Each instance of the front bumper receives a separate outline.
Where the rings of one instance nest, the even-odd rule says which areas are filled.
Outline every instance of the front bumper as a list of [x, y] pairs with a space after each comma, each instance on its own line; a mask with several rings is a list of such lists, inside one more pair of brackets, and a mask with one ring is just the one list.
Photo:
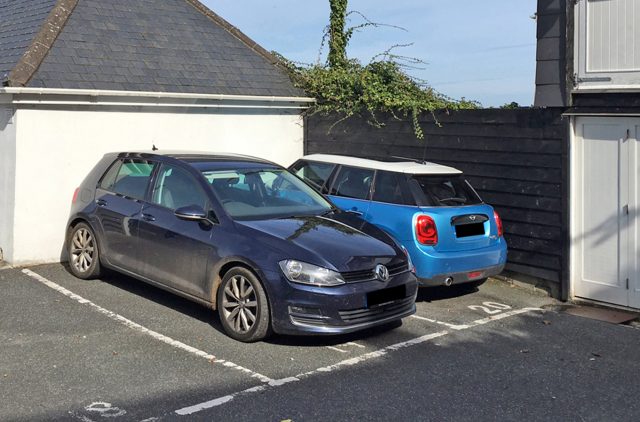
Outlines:
[[[417, 280], [410, 271], [394, 276], [388, 282], [372, 281], [347, 284], [330, 288], [322, 288], [291, 283], [282, 276], [278, 283], [281, 288], [277, 294], [280, 298], [272, 298], [273, 330], [280, 334], [343, 334], [358, 331], [395, 321], [416, 313], [415, 301], [417, 293]], [[368, 293], [389, 289], [401, 289], [404, 285], [404, 295], [371, 306], [367, 302]]]

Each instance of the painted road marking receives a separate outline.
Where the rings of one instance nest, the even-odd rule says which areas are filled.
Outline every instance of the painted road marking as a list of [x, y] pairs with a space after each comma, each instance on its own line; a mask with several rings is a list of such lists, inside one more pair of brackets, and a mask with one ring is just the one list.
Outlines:
[[215, 356], [179, 341], [147, 328], [124, 317], [116, 313], [106, 309], [76, 294], [63, 287], [28, 269], [22, 269], [23, 273], [52, 289], [76, 301], [81, 304], [90, 306], [94, 310], [123, 325], [136, 331], [147, 335], [157, 340], [207, 360], [212, 363], [218, 364], [239, 371], [259, 380], [264, 383], [269, 383], [275, 381], [266, 376], [226, 360], [216, 358]]
[[391, 352], [425, 342], [446, 335], [446, 331], [426, 335], [403, 342], [388, 346], [382, 349], [349, 359], [344, 360], [335, 364], [328, 366], [319, 368], [296, 376], [274, 381], [267, 384], [251, 388], [195, 405], [176, 410], [175, 413], [182, 416], [189, 415], [230, 402], [238, 396], [250, 394], [264, 391], [270, 388], [274, 388], [294, 382], [297, 382], [321, 373], [329, 373], [340, 369], [344, 367], [352, 366], [366, 361], [384, 356]]
[[[225, 404], [233, 400], [237, 397], [265, 391], [274, 388], [293, 382], [297, 382], [321, 373], [329, 373], [346, 367], [353, 366], [372, 359], [376, 359], [398, 350], [427, 342], [431, 340], [451, 334], [451, 331], [440, 331], [388, 346], [373, 352], [367, 353], [360, 356], [344, 360], [335, 364], [317, 369], [292, 377], [274, 381], [208, 401], [176, 410], [175, 413], [182, 416], [191, 415], [198, 412]], [[490, 322], [503, 319], [525, 313], [544, 310], [540, 308], [530, 307], [511, 311], [477, 320], [470, 324], [462, 326], [460, 325], [454, 325], [456, 331], [464, 330], [486, 324]], [[430, 320], [430, 322], [442, 323], [440, 321]], [[420, 317], [419, 319], [427, 319]]]
[[458, 325], [447, 323], [445, 322], [427, 318], [416, 315], [411, 315], [411, 318], [438, 324], [454, 330], [462, 330], [470, 328], [470, 326], [468, 325]]
[[348, 342], [334, 346], [326, 346], [328, 349], [342, 353], [350, 353], [348, 352], [350, 351], [339, 348], [340, 347], [346, 347], [350, 346], [360, 348], [366, 348], [365, 346], [355, 342]]

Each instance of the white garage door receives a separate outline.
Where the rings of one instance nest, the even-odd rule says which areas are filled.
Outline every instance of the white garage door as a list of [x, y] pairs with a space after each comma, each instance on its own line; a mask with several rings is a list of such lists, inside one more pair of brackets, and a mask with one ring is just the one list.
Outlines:
[[572, 227], [573, 249], [573, 265], [572, 278], [574, 296], [640, 309], [640, 268], [638, 255], [640, 254], [639, 207], [640, 187], [638, 166], [640, 162], [638, 142], [640, 135], [640, 119], [622, 118], [599, 118], [584, 117], [576, 119], [576, 139], [572, 156], [573, 170], [573, 222]]

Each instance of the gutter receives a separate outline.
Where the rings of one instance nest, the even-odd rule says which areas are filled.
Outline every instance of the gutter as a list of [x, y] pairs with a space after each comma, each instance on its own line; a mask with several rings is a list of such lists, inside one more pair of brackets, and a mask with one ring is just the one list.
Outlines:
[[8, 94], [13, 96], [11, 103], [19, 105], [79, 105], [102, 106], [139, 106], [162, 107], [215, 108], [270, 108], [293, 109], [305, 109], [314, 104], [317, 100], [307, 97], [251, 96], [244, 95], [206, 94], [134, 91], [98, 90], [76, 89], [47, 88], [5, 87], [0, 88], [0, 94]]

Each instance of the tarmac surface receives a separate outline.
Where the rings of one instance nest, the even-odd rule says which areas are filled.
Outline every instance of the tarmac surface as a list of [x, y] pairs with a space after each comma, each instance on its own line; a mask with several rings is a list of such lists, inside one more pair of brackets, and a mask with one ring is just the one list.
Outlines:
[[640, 330], [636, 326], [616, 325], [566, 314], [553, 300], [493, 279], [474, 291], [457, 287], [421, 290], [415, 315], [397, 324], [346, 336], [330, 337], [273, 337], [263, 343], [243, 344], [228, 338], [223, 332], [215, 312], [125, 276], [111, 273], [102, 280], [86, 281], [75, 279], [60, 263], [23, 269], [0, 270], [0, 420], [154, 421], [177, 420], [272, 421], [455, 420], [483, 421], [487, 420], [640, 421]]

